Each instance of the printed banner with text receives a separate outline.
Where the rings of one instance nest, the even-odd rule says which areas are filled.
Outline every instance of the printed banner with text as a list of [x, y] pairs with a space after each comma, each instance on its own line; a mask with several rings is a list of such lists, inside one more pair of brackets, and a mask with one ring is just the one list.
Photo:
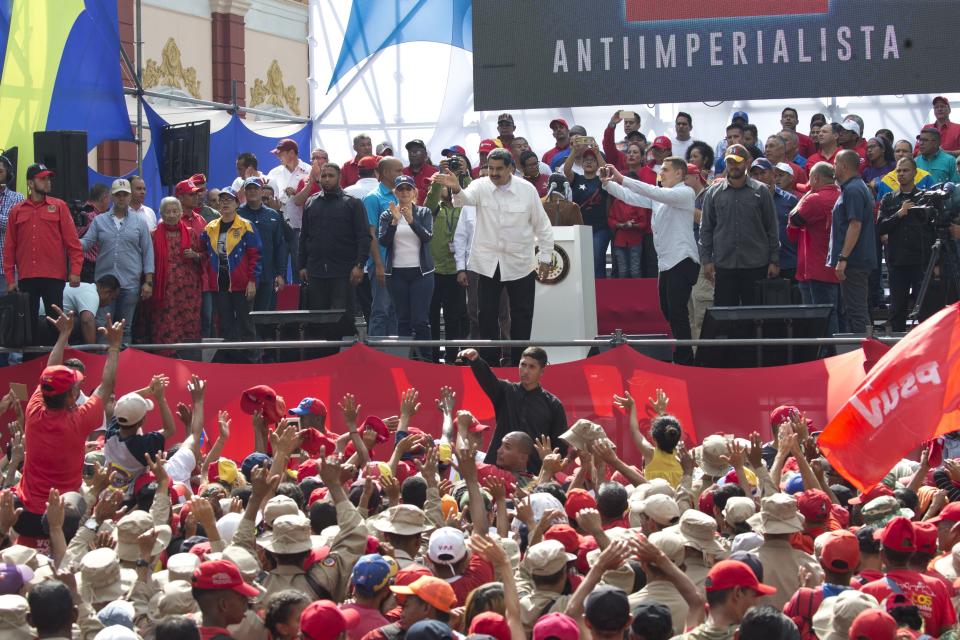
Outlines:
[[907, 5], [900, 0], [715, 0], [709, 4], [693, 0], [555, 0], [551, 2], [518, 2], [514, 0], [473, 0], [474, 85], [476, 110], [520, 109], [652, 103], [951, 92], [960, 89], [960, 75], [949, 73], [949, 63], [960, 55], [960, 17], [955, 0], [918, 0]]

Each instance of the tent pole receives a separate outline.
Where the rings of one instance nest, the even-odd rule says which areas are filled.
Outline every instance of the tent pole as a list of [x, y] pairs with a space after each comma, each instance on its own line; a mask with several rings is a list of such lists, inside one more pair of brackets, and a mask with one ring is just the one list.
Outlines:
[[135, 28], [136, 30], [136, 69], [137, 101], [137, 174], [142, 176], [143, 151], [143, 107], [142, 102], [143, 98], [142, 91], [142, 9], [141, 0], [135, 0], [136, 8]]

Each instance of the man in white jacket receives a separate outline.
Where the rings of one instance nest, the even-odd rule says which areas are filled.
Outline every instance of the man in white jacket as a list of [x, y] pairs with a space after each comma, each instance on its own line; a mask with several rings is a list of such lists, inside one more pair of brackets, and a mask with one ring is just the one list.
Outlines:
[[[695, 193], [693, 189], [686, 185], [687, 163], [679, 157], [672, 156], [665, 159], [659, 174], [660, 187], [624, 176], [612, 165], [607, 165], [602, 169], [601, 178], [603, 185], [610, 195], [632, 205], [652, 209], [652, 230], [658, 261], [658, 285], [660, 306], [675, 339], [691, 339], [691, 331], [687, 307], [691, 292], [699, 274], [699, 254], [694, 232]], [[677, 347], [674, 352], [674, 362], [680, 364], [692, 364], [693, 353], [691, 347]]]

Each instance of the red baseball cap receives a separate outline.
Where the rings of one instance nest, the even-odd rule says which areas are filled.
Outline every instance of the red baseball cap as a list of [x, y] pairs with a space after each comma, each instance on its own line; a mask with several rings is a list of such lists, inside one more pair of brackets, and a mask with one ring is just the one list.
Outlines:
[[511, 631], [505, 617], [498, 613], [491, 611], [485, 611], [473, 617], [468, 632], [470, 634], [485, 634], [491, 636], [496, 640], [510, 640], [511, 636]]
[[207, 183], [207, 179], [205, 175], [201, 173], [196, 173], [187, 180], [192, 181], [196, 185], [204, 185]]
[[668, 137], [664, 136], [657, 136], [654, 140], [652, 144], [653, 147], [661, 149], [672, 149], [672, 142]]
[[582, 537], [569, 525], [565, 524], [555, 524], [548, 528], [543, 535], [543, 540], [555, 540], [562, 543], [566, 552], [573, 554], [577, 554], [583, 541]]
[[572, 618], [563, 613], [555, 612], [541, 617], [536, 623], [533, 628], [532, 640], [545, 640], [548, 638], [555, 638], [558, 640], [579, 640], [580, 637], [579, 628], [576, 621]]
[[297, 481], [300, 482], [309, 477], [319, 475], [320, 464], [317, 459], [309, 458], [299, 464], [297, 468]]
[[950, 106], [949, 100], [943, 96], [937, 96], [933, 98], [932, 103], [934, 106], [937, 102], [941, 102], [949, 106]]
[[39, 383], [44, 396], [55, 396], [67, 392], [75, 385], [83, 381], [84, 377], [81, 372], [62, 365], [47, 366], [41, 374]]
[[483, 433], [492, 428], [488, 425], [482, 424], [473, 416], [472, 422], [468, 428], [468, 432], [473, 433]]
[[257, 411], [262, 411], [265, 419], [269, 423], [278, 423], [282, 416], [280, 405], [282, 399], [271, 387], [264, 385], [258, 385], [245, 390], [242, 394], [240, 400], [240, 406], [241, 410], [250, 415]]
[[361, 434], [369, 429], [371, 429], [377, 432], [376, 443], [379, 444], [385, 442], [389, 439], [390, 432], [387, 426], [383, 420], [376, 416], [368, 416], [364, 421], [359, 430]]
[[830, 533], [821, 549], [820, 558], [821, 565], [828, 570], [839, 573], [853, 572], [860, 563], [859, 539], [852, 533], [846, 530], [837, 530]]
[[799, 511], [808, 522], [817, 523], [822, 523], [827, 519], [831, 511], [831, 502], [826, 493], [818, 489], [810, 489], [796, 494], [797, 506]]
[[942, 509], [938, 515], [925, 521], [935, 525], [943, 521], [960, 522], [960, 502], [950, 502]]
[[175, 195], [177, 196], [199, 192], [200, 189], [192, 179], [186, 179], [176, 184], [175, 191]]
[[308, 640], [336, 640], [343, 632], [356, 627], [360, 620], [359, 613], [353, 609], [341, 609], [331, 600], [319, 600], [313, 602], [303, 610], [300, 616], [300, 625], [301, 635]]
[[743, 562], [732, 560], [724, 560], [714, 564], [706, 576], [705, 587], [707, 592], [731, 589], [737, 587], [750, 589], [761, 595], [769, 595], [777, 592], [776, 588], [759, 582], [751, 568]]
[[577, 557], [574, 567], [584, 576], [589, 571], [590, 566], [586, 558], [589, 552], [600, 547], [592, 535], [588, 535], [581, 538], [581, 545], [576, 553]]
[[593, 496], [583, 489], [573, 489], [567, 492], [565, 507], [565, 512], [570, 521], [575, 521], [576, 516], [580, 510], [587, 508], [596, 508], [597, 504]]
[[489, 139], [485, 139], [480, 142], [479, 149], [478, 153], [488, 153], [492, 151], [497, 148], [497, 144], [493, 140]]
[[312, 397], [305, 397], [300, 402], [297, 407], [289, 410], [288, 413], [291, 415], [297, 415], [301, 416], [311, 414], [326, 417], [328, 412], [325, 404], [319, 399]]
[[938, 553], [938, 534], [936, 525], [928, 521], [918, 521], [912, 523], [916, 548], [917, 553], [934, 554]]
[[365, 169], [376, 169], [377, 166], [381, 158], [378, 156], [366, 156], [361, 158], [357, 163], [358, 168]]
[[894, 640], [898, 629], [898, 625], [895, 619], [887, 612], [879, 609], [867, 609], [858, 614], [850, 626], [848, 636], [850, 640]]
[[312, 506], [316, 502], [324, 499], [328, 496], [329, 491], [327, 487], [316, 487], [311, 493], [308, 499], [307, 504], [308, 508]]
[[781, 405], [770, 411], [770, 422], [771, 426], [776, 426], [789, 421], [791, 414], [800, 412], [796, 406], [790, 405]]
[[889, 521], [880, 533], [879, 539], [882, 546], [894, 551], [907, 552], [913, 552], [917, 550], [916, 539], [913, 526], [910, 520], [903, 516], [898, 516]]
[[278, 143], [275, 149], [272, 150], [271, 153], [276, 154], [283, 151], [289, 151], [291, 150], [297, 152], [299, 148], [297, 142], [291, 139], [281, 139]]
[[193, 588], [201, 590], [231, 590], [250, 598], [260, 596], [260, 591], [254, 587], [245, 583], [237, 566], [227, 560], [216, 560], [201, 563], [193, 573], [192, 584]]
[[321, 455], [326, 456], [333, 455], [336, 450], [336, 439], [329, 434], [321, 433], [318, 429], [310, 428], [305, 430], [306, 431], [301, 444], [301, 448], [312, 456], [317, 456]]
[[[892, 496], [893, 492], [890, 488], [883, 484], [878, 484], [860, 495], [850, 499], [847, 504], [865, 504], [876, 498], [884, 496]], [[960, 514], [958, 514], [958, 520], [960, 520]]]
[[555, 118], [549, 124], [549, 128], [553, 129], [555, 125], [561, 125], [564, 127], [569, 129], [569, 126], [566, 120], [561, 118]]

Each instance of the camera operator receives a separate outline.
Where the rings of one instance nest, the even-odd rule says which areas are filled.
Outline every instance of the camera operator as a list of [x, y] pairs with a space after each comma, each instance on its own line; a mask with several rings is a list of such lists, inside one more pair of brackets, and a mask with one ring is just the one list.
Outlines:
[[936, 239], [934, 228], [928, 222], [926, 213], [918, 211], [911, 212], [910, 208], [918, 206], [917, 200], [918, 190], [914, 182], [917, 170], [916, 162], [910, 157], [903, 157], [897, 163], [895, 169], [899, 187], [897, 191], [884, 195], [880, 204], [878, 231], [879, 235], [887, 235], [889, 283], [891, 295], [890, 322], [892, 331], [905, 332], [910, 294], [918, 296], [925, 269], [930, 257], [930, 249]]

